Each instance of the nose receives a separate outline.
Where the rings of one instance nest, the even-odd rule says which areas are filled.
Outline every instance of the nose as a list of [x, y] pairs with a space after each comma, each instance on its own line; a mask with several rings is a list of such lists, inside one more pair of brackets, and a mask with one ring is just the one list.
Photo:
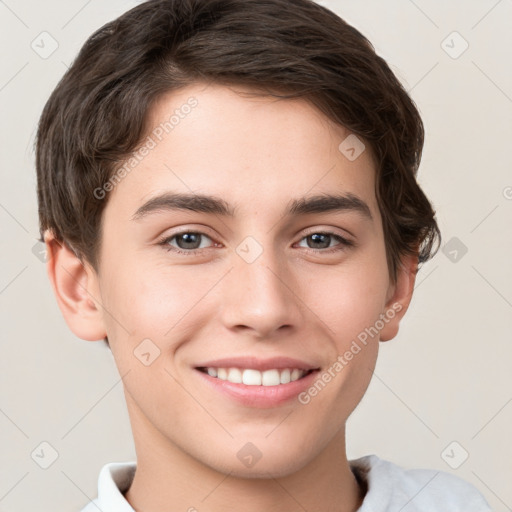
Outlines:
[[290, 268], [287, 268], [285, 260], [270, 249], [265, 249], [255, 261], [249, 262], [235, 253], [233, 260], [233, 267], [223, 283], [222, 296], [221, 316], [224, 326], [230, 330], [239, 332], [246, 331], [257, 338], [270, 338], [286, 330], [293, 331], [298, 328], [304, 316], [300, 308], [301, 302], [297, 283]]

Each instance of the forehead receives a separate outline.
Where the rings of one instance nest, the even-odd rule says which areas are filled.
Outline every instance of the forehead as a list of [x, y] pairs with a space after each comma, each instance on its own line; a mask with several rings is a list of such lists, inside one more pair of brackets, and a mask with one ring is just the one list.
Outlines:
[[128, 174], [115, 187], [108, 202], [124, 210], [124, 216], [133, 215], [140, 206], [151, 198], [166, 192], [209, 194], [221, 197], [241, 214], [258, 211], [260, 215], [281, 210], [293, 200], [309, 195], [347, 193], [364, 199], [374, 214], [377, 209], [374, 192], [375, 171], [370, 148], [359, 139], [355, 139], [357, 153], [365, 148], [354, 160], [353, 153], [346, 153], [347, 146], [354, 146], [354, 136], [344, 127], [334, 123], [307, 101], [302, 99], [282, 99], [258, 95], [252, 89], [214, 85], [196, 84], [164, 95], [157, 100], [148, 113], [147, 123], [148, 129], [142, 143], [149, 148], [143, 157], [134, 162]]

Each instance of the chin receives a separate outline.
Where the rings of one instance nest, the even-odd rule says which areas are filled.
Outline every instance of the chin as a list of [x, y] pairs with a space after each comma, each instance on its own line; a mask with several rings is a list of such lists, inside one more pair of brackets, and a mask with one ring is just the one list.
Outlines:
[[298, 442], [296, 447], [286, 446], [277, 446], [267, 440], [260, 443], [247, 442], [240, 445], [237, 441], [235, 450], [227, 450], [217, 454], [211, 454], [211, 459], [207, 460], [203, 457], [200, 461], [214, 470], [237, 478], [254, 479], [267, 479], [272, 477], [277, 478], [285, 477], [298, 471], [307, 465], [311, 453], [306, 453], [302, 442]]

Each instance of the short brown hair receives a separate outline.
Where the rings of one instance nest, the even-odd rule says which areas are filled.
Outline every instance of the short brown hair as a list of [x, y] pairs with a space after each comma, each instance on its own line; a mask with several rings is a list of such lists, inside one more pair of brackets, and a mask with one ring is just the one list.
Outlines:
[[261, 94], [285, 98], [305, 98], [332, 120], [364, 139], [369, 145], [376, 164], [376, 195], [382, 218], [390, 277], [395, 282], [400, 261], [404, 255], [417, 254], [420, 264], [432, 257], [440, 246], [440, 234], [432, 206], [416, 181], [424, 140], [423, 124], [416, 106], [384, 60], [376, 54], [373, 46], [360, 32], [329, 10], [309, 0], [150, 0], [137, 6], [95, 32], [85, 43], [74, 62], [54, 90], [43, 111], [37, 132], [36, 159], [41, 240], [47, 228], [97, 270], [101, 231], [101, 217], [107, 199], [98, 199], [93, 191], [103, 186], [139, 146], [144, 135], [147, 114], [152, 104], [164, 93], [199, 82], [247, 86]]

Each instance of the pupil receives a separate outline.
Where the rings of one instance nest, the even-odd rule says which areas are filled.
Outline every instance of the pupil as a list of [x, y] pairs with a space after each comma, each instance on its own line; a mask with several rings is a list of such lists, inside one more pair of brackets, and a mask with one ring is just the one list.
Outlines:
[[[316, 243], [320, 242], [322, 246], [322, 248], [329, 247], [329, 241], [328, 239], [330, 235], [324, 234], [318, 233], [320, 234], [316, 234], [310, 235], [310, 238]], [[322, 245], [322, 238], [324, 239], [324, 243]], [[325, 239], [327, 239], [327, 242], [325, 242]], [[315, 248], [319, 248], [317, 247], [312, 247]]]
[[[184, 244], [185, 246], [183, 248], [183, 244], [178, 243], [181, 249], [182, 248], [191, 249], [198, 248], [194, 245], [198, 244], [199, 236], [201, 236], [197, 233], [186, 233], [178, 236], [178, 241], [180, 240], [184, 240]], [[190, 245], [191, 243], [192, 247]]]

